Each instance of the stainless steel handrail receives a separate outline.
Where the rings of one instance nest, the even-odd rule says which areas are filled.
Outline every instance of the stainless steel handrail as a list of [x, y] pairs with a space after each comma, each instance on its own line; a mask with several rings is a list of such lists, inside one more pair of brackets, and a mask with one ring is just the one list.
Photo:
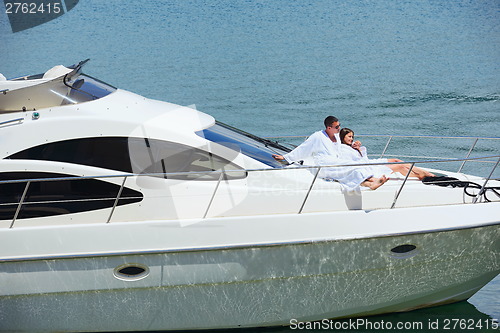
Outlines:
[[203, 216], [203, 219], [205, 219], [207, 215], [215, 197], [217, 191], [223, 178], [224, 174], [224, 172], [221, 172], [217, 183], [210, 200], [205, 212]]
[[392, 209], [395, 207], [398, 197], [399, 199], [400, 194], [408, 179], [410, 174], [414, 167], [415, 163], [412, 163], [404, 180], [397, 192], [395, 196], [394, 200], [390, 208]]
[[128, 177], [126, 176], [125, 176], [119, 190], [117, 195], [114, 201], [114, 203], [107, 221], [106, 223], [110, 223], [111, 218], [114, 212], [119, 200], [124, 187], [126, 181]]
[[9, 228], [13, 228], [15, 222], [17, 218], [23, 203], [29, 187], [31, 183], [29, 180], [26, 184], [25, 188], [20, 200], [14, 216], [10, 226]]
[[[476, 145], [479, 140], [477, 137], [474, 141], [474, 142], [470, 148], [465, 158], [468, 158], [472, 152]], [[461, 172], [461, 171], [465, 165], [466, 161], [463, 161], [457, 172]]]
[[320, 165], [318, 168], [317, 166], [317, 170], [312, 181], [307, 193], [301, 206], [298, 212], [298, 214], [301, 214], [304, 207], [306, 203], [310, 193], [312, 189], [320, 171], [322, 167]]
[[[301, 169], [315, 169], [319, 166], [311, 166], [295, 165], [281, 168], [273, 168], [269, 167], [265, 168], [239, 169], [230, 170], [202, 171], [194, 171], [159, 173], [124, 173], [94, 176], [77, 176], [45, 178], [31, 178], [11, 180], [0, 180], [0, 184], [17, 183], [24, 183], [28, 181], [37, 182], [70, 180], [91, 179], [116, 178], [146, 176], [156, 177], [160, 176], [164, 179], [164, 176], [198, 175], [209, 175], [218, 174], [222, 172], [227, 173], [235, 173], [263, 171], [266, 172], [275, 172], [280, 170]], [[366, 163], [341, 164], [327, 165], [321, 165], [322, 168], [327, 167], [348, 167], [363, 166], [384, 165], [411, 164], [442, 163], [468, 161], [477, 161], [494, 158], [499, 158], [500, 155], [489, 155], [485, 156], [468, 158], [458, 158], [443, 160], [439, 159], [435, 159], [419, 161], [388, 162]]]
[[20, 124], [24, 121], [24, 118], [15, 118], [17, 119], [13, 119], [6, 121], [0, 122], [0, 126], [8, 125], [11, 124], [15, 123]]
[[392, 141], [393, 136], [390, 136], [380, 156], [380, 158], [384, 158], [382, 157], [386, 154], [385, 153], [387, 150], [391, 141]]
[[[410, 171], [416, 164], [431, 163], [445, 163], [461, 161], [477, 161], [487, 159], [496, 158], [497, 162], [486, 179], [472, 203], [477, 203], [477, 202], [487, 184], [492, 178], [493, 174], [500, 162], [500, 155], [494, 155], [480, 157], [443, 160], [411, 161], [391, 163], [374, 163], [352, 164], [333, 165], [317, 166], [305, 166], [295, 165], [285, 168], [266, 168], [204, 171], [161, 173], [127, 174], [119, 174], [95, 176], [48, 178], [26, 179], [0, 181], [0, 184], [26, 183], [22, 196], [17, 204], [17, 209], [9, 228], [13, 228], [23, 205], [29, 188], [32, 183], [39, 182], [47, 182], [69, 180], [98, 179], [110, 179], [120, 177], [124, 177], [117, 195], [114, 198], [114, 204], [107, 219], [106, 223], [110, 223], [112, 217], [118, 204], [127, 179], [131, 177], [135, 177], [154, 176], [152, 177], [165, 176], [192, 175], [220, 174], [214, 190], [203, 217], [206, 218], [214, 200], [219, 187], [225, 175], [235, 172], [239, 173], [244, 172], [279, 172], [284, 170], [317, 169], [311, 182], [297, 214], [301, 214], [309, 198], [311, 192], [318, 177], [320, 170], [327, 167], [352, 167], [397, 164], [411, 164]], [[395, 207], [397, 200], [407, 181], [409, 172], [397, 192], [391, 208]], [[98, 199], [86, 199], [82, 200], [72, 200], [72, 202], [81, 202], [94, 200]], [[15, 203], [7, 203], [7, 205], [11, 205]], [[0, 206], [6, 205], [3, 202]], [[50, 201], [53, 202], [61, 202], [59, 201]]]
[[[424, 135], [403, 135], [381, 134], [356, 134], [357, 137], [380, 137], [403, 138], [422, 138], [445, 139], [474, 139], [479, 138], [477, 139], [494, 140], [500, 140], [500, 137], [488, 137], [466, 136], [446, 136]], [[292, 138], [307, 138], [307, 135], [285, 135], [281, 136], [268, 136], [262, 137], [268, 139], [274, 139], [285, 138], [283, 139]]]
[[486, 179], [484, 183], [478, 193], [473, 200], [473, 203], [476, 203], [482, 194], [487, 184], [491, 178], [496, 168], [500, 162], [500, 156], [499, 158], [497, 161], [497, 162], [494, 167], [491, 171], [489, 175]]
[[[358, 134], [357, 137], [387, 137], [388, 139], [379, 157], [379, 158], [383, 158], [385, 156], [395, 156], [393, 155], [385, 155], [390, 145], [394, 138], [406, 138], [429, 139], [470, 139], [474, 140], [465, 157], [467, 159], [471, 154], [479, 140], [500, 140], [500, 137], [485, 137], [463, 136], [446, 136], [424, 135], [408, 135], [374, 134]], [[265, 137], [268, 139], [276, 139], [281, 138], [285, 139], [298, 138], [307, 138], [307, 136], [276, 136], [274, 137]], [[423, 156], [411, 156], [395, 155], [400, 158], [402, 157], [409, 158], [433, 158], [435, 157]], [[457, 171], [457, 174], [461, 172], [468, 161], [464, 160], [461, 164]], [[483, 161], [487, 163], [496, 163], [493, 161]]]

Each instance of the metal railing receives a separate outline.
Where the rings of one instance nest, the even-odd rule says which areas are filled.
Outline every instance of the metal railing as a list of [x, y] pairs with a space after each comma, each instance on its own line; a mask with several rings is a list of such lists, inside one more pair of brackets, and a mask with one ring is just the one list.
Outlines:
[[[468, 152], [462, 157], [456, 157], [459, 158], [463, 158], [462, 162], [456, 172], [460, 173], [468, 161], [475, 161], [475, 159], [469, 159], [474, 150], [479, 142], [494, 142], [499, 144], [499, 146], [496, 150], [500, 149], [500, 137], [485, 137], [463, 136], [458, 137], [454, 136], [444, 136], [422, 135], [389, 135], [357, 134], [356, 137], [369, 138], [387, 138], [382, 150], [380, 153], [370, 154], [371, 156], [378, 155], [378, 158], [391, 157], [406, 158], [421, 159], [452, 160], [455, 158], [423, 155], [404, 155], [400, 154], [394, 155], [388, 155], [387, 152], [395, 140], [392, 139], [418, 139], [422, 140], [429, 139], [447, 139], [456, 141], [459, 140], [472, 140], [470, 147], [462, 147]], [[283, 139], [287, 140], [294, 139], [306, 140], [307, 136], [275, 136], [273, 137], [264, 137], [267, 139]], [[482, 161], [485, 163], [495, 163], [495, 161]], [[287, 144], [293, 148], [297, 145]]]
[[16, 209], [9, 228], [13, 228], [23, 206], [42, 203], [56, 203], [69, 202], [69, 200], [51, 201], [26, 202], [26, 197], [28, 193], [30, 186], [35, 183], [65, 181], [69, 180], [74, 181], [89, 179], [100, 179], [123, 178], [116, 196], [104, 198], [92, 199], [71, 200], [72, 203], [87, 202], [93, 200], [115, 200], [105, 223], [110, 223], [117, 206], [121, 199], [129, 199], [134, 197], [121, 198], [127, 179], [134, 177], [160, 177], [164, 180], [168, 180], [170, 176], [191, 175], [219, 175], [218, 179], [202, 218], [205, 219], [208, 215], [221, 184], [228, 174], [247, 172], [248, 174], [256, 172], [281, 172], [285, 170], [301, 170], [299, 169], [314, 170], [313, 177], [310, 183], [301, 204], [296, 214], [302, 214], [303, 210], [316, 183], [321, 170], [325, 168], [357, 167], [379, 165], [402, 164], [407, 164], [411, 165], [410, 169], [396, 192], [395, 198], [390, 208], [393, 209], [409, 177], [411, 171], [417, 164], [430, 163], [442, 163], [455, 162], [476, 161], [496, 159], [496, 162], [490, 172], [488, 177], [484, 178], [484, 182], [473, 200], [473, 204], [477, 203], [483, 193], [495, 170], [500, 162], [500, 155], [444, 160], [410, 161], [405, 162], [387, 163], [346, 164], [340, 165], [310, 166], [295, 165], [285, 168], [272, 168], [250, 169], [186, 172], [159, 173], [137, 174], [122, 174], [95, 176], [27, 179], [10, 180], [0, 181], [0, 185], [7, 184], [25, 183], [26, 184], [18, 202], [0, 203], [0, 210], [2, 207], [17, 205]]
[[21, 124], [24, 120], [24, 118], [15, 118], [17, 119], [13, 119], [6, 121], [0, 122], [0, 127], [8, 126], [12, 125]]

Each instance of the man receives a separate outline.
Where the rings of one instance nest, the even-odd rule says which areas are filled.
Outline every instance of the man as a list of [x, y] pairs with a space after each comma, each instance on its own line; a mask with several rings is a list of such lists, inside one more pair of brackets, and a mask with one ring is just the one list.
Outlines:
[[[281, 161], [285, 160], [290, 163], [301, 161], [306, 161], [306, 164], [314, 163], [314, 165], [331, 165], [354, 164], [352, 160], [342, 159], [340, 153], [340, 139], [339, 135], [340, 129], [340, 122], [335, 116], [329, 116], [324, 119], [325, 130], [313, 133], [308, 139], [289, 153], [283, 155], [272, 155], [275, 159]], [[326, 178], [331, 178], [339, 181], [345, 190], [349, 191], [357, 189], [361, 185], [374, 190], [384, 184], [388, 179], [384, 176], [377, 178], [373, 177], [373, 172], [369, 167], [361, 166], [359, 167], [325, 167], [320, 170], [319, 177]]]

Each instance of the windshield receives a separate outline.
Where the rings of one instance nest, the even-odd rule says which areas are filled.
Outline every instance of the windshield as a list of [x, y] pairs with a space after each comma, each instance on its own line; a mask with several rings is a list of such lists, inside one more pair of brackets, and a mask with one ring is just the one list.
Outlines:
[[115, 91], [117, 89], [85, 74], [78, 73], [67, 79], [67, 75], [56, 78], [52, 80], [32, 80], [35, 81], [40, 81], [25, 87], [13, 90], [6, 89], [0, 96], [0, 111], [22, 111], [35, 110], [57, 106], [80, 103], [95, 100], [103, 97]]
[[216, 124], [202, 131], [197, 132], [196, 134], [207, 139], [208, 140], [222, 145], [234, 150], [238, 151], [271, 167], [283, 167], [283, 165], [272, 157], [273, 154], [283, 155], [291, 150], [270, 140], [264, 139], [216, 121]]
[[90, 76], [83, 74], [79, 74], [79, 75], [71, 77], [71, 79], [67, 81], [65, 79], [64, 84], [71, 89], [70, 90], [66, 100], [70, 103], [74, 104], [97, 99], [101, 98], [115, 91], [117, 89], [110, 85]]

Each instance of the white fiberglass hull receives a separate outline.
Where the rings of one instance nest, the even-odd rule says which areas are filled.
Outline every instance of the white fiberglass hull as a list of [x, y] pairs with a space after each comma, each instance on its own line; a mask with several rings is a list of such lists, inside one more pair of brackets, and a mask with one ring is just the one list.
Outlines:
[[[448, 230], [436, 209], [428, 210], [436, 219], [427, 223], [437, 225], [435, 230], [409, 231], [407, 221], [398, 221], [402, 230], [408, 229], [408, 233], [368, 235], [334, 236], [332, 230], [324, 229], [324, 239], [305, 238], [301, 241], [285, 241], [286, 236], [293, 237], [293, 231], [272, 232], [273, 219], [268, 219], [268, 237], [282, 235], [282, 239], [258, 245], [238, 245], [202, 246], [203, 240], [197, 240], [198, 248], [182, 248], [177, 238], [177, 249], [167, 248], [169, 243], [175, 243], [175, 228], [158, 222], [154, 232], [165, 239], [164, 250], [154, 249], [126, 253], [96, 253], [89, 255], [60, 253], [52, 258], [12, 258], [1, 263], [0, 282], [2, 293], [0, 300], [0, 323], [3, 331], [111, 331], [197, 329], [288, 325], [291, 319], [307, 321], [400, 311], [467, 299], [500, 272], [500, 225], [498, 219], [498, 204], [487, 204], [491, 208], [478, 218], [479, 223]], [[134, 246], [126, 233], [113, 234], [113, 225], [103, 225], [94, 230], [103, 236], [88, 240], [89, 248], [100, 248], [99, 240], [108, 237], [109, 243], [126, 240], [129, 248]], [[116, 277], [116, 268], [133, 263], [149, 269], [143, 279], [127, 281]], [[227, 233], [208, 220], [203, 227], [209, 240], [212, 233]], [[414, 245], [415, 249], [398, 253], [390, 250], [401, 245]], [[460, 206], [455, 214], [448, 206], [449, 217], [456, 220], [465, 213]], [[317, 216], [305, 214], [300, 217], [314, 226]], [[255, 220], [254, 236], [263, 231]], [[243, 240], [245, 236], [234, 234], [234, 239]], [[140, 233], [135, 239], [135, 244], [142, 242]], [[382, 233], [389, 224], [378, 226]], [[469, 209], [478, 209], [478, 205], [468, 205]], [[337, 231], [345, 233], [347, 229], [339, 227]], [[233, 219], [231, 223], [238, 225], [238, 219]], [[266, 217], [261, 215], [260, 220], [265, 223]], [[182, 230], [189, 235], [189, 227]], [[45, 235], [40, 228], [37, 235]], [[74, 227], [75, 237], [80, 232]]]

